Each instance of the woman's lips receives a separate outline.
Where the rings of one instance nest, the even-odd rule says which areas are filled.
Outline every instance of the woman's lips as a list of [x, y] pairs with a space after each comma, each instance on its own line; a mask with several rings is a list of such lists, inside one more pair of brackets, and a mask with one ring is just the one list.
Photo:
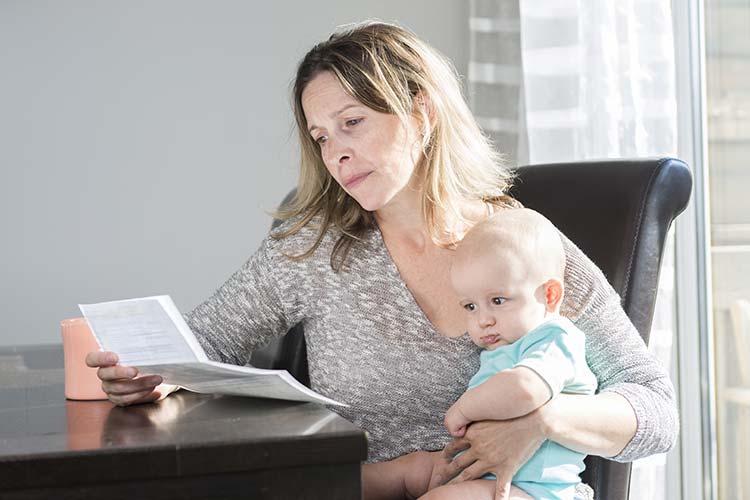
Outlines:
[[372, 172], [365, 172], [367, 173], [360, 174], [350, 178], [345, 181], [344, 188], [351, 189], [362, 183]]

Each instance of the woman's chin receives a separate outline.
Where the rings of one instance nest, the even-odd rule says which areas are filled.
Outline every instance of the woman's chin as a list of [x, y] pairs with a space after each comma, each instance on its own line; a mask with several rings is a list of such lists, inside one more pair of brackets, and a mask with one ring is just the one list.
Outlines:
[[383, 205], [380, 200], [356, 197], [352, 196], [364, 211], [373, 212], [379, 210]]
[[370, 212], [376, 212], [391, 207], [392, 203], [395, 198], [391, 193], [375, 192], [364, 192], [359, 195], [358, 196], [355, 190], [355, 193], [349, 193], [352, 197], [360, 206], [364, 210]]

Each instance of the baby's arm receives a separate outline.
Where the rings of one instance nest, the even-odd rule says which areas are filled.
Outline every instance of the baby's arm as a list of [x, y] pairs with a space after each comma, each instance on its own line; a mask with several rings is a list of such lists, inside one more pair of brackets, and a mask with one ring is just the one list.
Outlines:
[[550, 387], [534, 370], [521, 366], [499, 372], [480, 385], [465, 392], [453, 406], [446, 412], [445, 425], [451, 435], [459, 437], [464, 435], [466, 426], [473, 421], [488, 420], [503, 420], [515, 418], [528, 414], [548, 401], [552, 395]]

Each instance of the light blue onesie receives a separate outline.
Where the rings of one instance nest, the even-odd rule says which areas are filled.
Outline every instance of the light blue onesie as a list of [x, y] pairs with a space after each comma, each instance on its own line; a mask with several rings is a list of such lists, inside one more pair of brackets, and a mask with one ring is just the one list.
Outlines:
[[[476, 387], [500, 371], [519, 366], [527, 367], [537, 373], [550, 387], [552, 398], [559, 393], [594, 394], [597, 383], [585, 360], [585, 335], [572, 323], [564, 317], [556, 317], [539, 326], [514, 343], [491, 350], [484, 350], [480, 355], [480, 369], [469, 382], [469, 389]], [[583, 461], [585, 456], [551, 441], [545, 441], [534, 455], [518, 471], [512, 479], [512, 484], [525, 491], [537, 500], [573, 500], [575, 493], [575, 487], [580, 481], [579, 475], [585, 468]], [[495, 479], [494, 475], [484, 475], [484, 479]]]

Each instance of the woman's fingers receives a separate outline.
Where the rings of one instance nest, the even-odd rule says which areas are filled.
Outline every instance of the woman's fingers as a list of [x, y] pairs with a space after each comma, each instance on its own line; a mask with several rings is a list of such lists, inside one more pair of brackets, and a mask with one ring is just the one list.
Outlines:
[[545, 439], [544, 434], [535, 419], [534, 413], [516, 419], [500, 421], [484, 421], [474, 423], [468, 427], [466, 435], [463, 439], [455, 440], [444, 450], [448, 454], [463, 447], [470, 446], [466, 452], [455, 457], [448, 469], [449, 473], [459, 473], [448, 484], [457, 483], [482, 477], [485, 473], [492, 473], [497, 477], [498, 487], [495, 493], [496, 498], [506, 497], [506, 485], [517, 471], [534, 453]]
[[161, 376], [156, 375], [150, 375], [132, 379], [121, 379], [112, 381], [108, 380], [103, 381], [102, 386], [103, 390], [109, 395], [116, 396], [123, 396], [142, 392], [146, 391], [151, 392], [163, 381]]
[[498, 478], [496, 481], [496, 485], [495, 496], [494, 500], [508, 500], [510, 495], [511, 483], [508, 481], [502, 481]]
[[467, 466], [463, 467], [459, 474], [445, 484], [454, 484], [466, 481], [480, 478], [487, 473], [491, 472], [487, 464], [479, 461], [475, 461]]
[[103, 381], [111, 381], [125, 379], [133, 379], [138, 375], [138, 371], [136, 368], [127, 366], [116, 365], [116, 366], [98, 368], [97, 376]]
[[[451, 482], [470, 466], [476, 462], [477, 459], [470, 449], [465, 452], [453, 458], [453, 459], [447, 466], [445, 471], [446, 479], [451, 479]], [[458, 482], [465, 480], [461, 478]]]
[[108, 394], [110, 401], [119, 406], [127, 406], [137, 404], [154, 402], [159, 398], [159, 394], [152, 389], [142, 391], [123, 395]]
[[113, 366], [117, 364], [119, 360], [118, 356], [115, 353], [103, 351], [95, 351], [88, 353], [85, 359], [86, 365], [90, 367], [100, 367]]
[[163, 381], [162, 376], [152, 375], [139, 376], [138, 370], [134, 367], [118, 365], [119, 359], [115, 353], [109, 352], [89, 352], [86, 357], [86, 365], [98, 368], [97, 375], [102, 381], [102, 388], [112, 402], [120, 406], [124, 406], [155, 401], [165, 396], [175, 389], [165, 386], [161, 392], [155, 390]]
[[446, 459], [451, 459], [458, 453], [470, 447], [469, 441], [464, 437], [463, 438], [455, 439], [448, 444], [444, 449], [443, 454]]

